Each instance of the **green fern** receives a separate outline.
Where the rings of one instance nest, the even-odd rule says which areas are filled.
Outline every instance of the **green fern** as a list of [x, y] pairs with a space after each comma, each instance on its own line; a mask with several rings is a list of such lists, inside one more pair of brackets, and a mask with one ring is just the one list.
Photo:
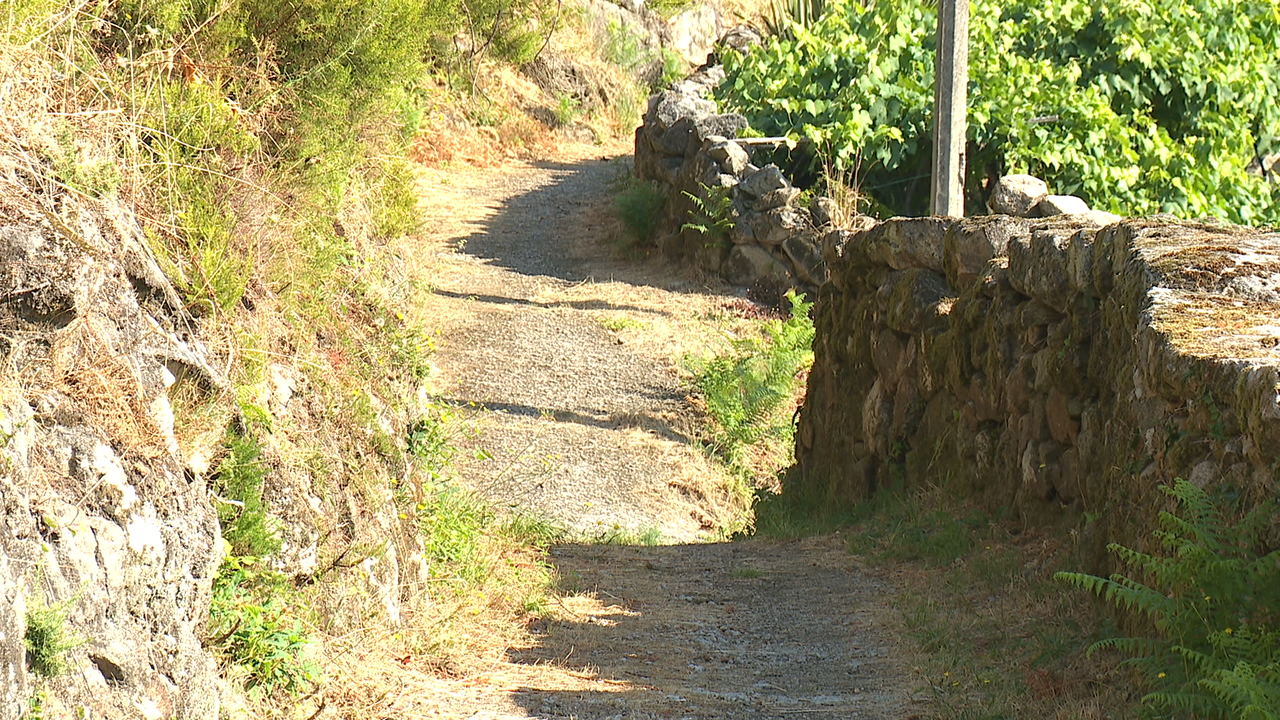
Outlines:
[[780, 410], [794, 393], [799, 374], [811, 365], [814, 328], [808, 314], [812, 304], [804, 301], [804, 296], [789, 292], [787, 297], [791, 304], [791, 314], [787, 320], [772, 320], [764, 323], [760, 337], [745, 338], [732, 343], [729, 352], [711, 357], [690, 359], [685, 362], [694, 376], [694, 384], [705, 400], [708, 412], [715, 424], [714, 443], [733, 465], [744, 449], [769, 436], [789, 436], [790, 426], [788, 419], [780, 416]]
[[1152, 637], [1107, 638], [1092, 645], [1089, 653], [1110, 648], [1129, 656], [1125, 663], [1140, 669], [1153, 689], [1143, 699], [1145, 705], [1162, 713], [1204, 718], [1280, 719], [1280, 551], [1260, 552], [1275, 503], [1256, 506], [1239, 521], [1230, 523], [1205, 491], [1180, 478], [1171, 487], [1160, 488], [1178, 501], [1178, 511], [1160, 513], [1160, 529], [1153, 534], [1166, 552], [1156, 556], [1114, 544], [1108, 548], [1146, 583], [1116, 573], [1108, 579], [1081, 573], [1057, 573], [1056, 578], [1104, 598], [1111, 604], [1150, 619], [1155, 631]]
[[734, 227], [734, 222], [731, 215], [732, 207], [732, 198], [728, 188], [703, 186], [700, 196], [687, 192], [682, 193], [695, 205], [690, 211], [691, 222], [683, 224], [681, 229], [693, 229], [708, 237], [713, 242], [723, 242]]

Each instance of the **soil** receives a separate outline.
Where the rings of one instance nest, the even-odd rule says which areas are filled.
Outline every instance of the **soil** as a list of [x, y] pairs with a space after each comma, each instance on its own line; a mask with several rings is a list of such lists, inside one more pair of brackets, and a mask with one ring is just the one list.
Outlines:
[[404, 699], [404, 716], [479, 718], [904, 718], [914, 716], [913, 677], [902, 637], [892, 578], [863, 567], [837, 535], [787, 542], [764, 540], [716, 541], [742, 517], [725, 476], [695, 445], [702, 420], [680, 381], [679, 357], [712, 348], [744, 302], [729, 289], [653, 260], [628, 256], [617, 248], [621, 230], [610, 217], [611, 185], [631, 160], [587, 146], [567, 148], [557, 160], [484, 169], [462, 166], [424, 171], [422, 190], [430, 231], [415, 260], [432, 291], [423, 318], [441, 328], [436, 391], [466, 417], [470, 431], [459, 438], [463, 482], [497, 503], [546, 516], [582, 539], [658, 538], [663, 545], [564, 544], [549, 553], [563, 588], [548, 617], [532, 625], [526, 648], [509, 648], [493, 665], [460, 678], [432, 678], [434, 692]]

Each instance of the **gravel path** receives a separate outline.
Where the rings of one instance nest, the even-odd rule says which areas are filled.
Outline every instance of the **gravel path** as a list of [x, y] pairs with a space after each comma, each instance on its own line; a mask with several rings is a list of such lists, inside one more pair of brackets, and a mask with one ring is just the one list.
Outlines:
[[[438, 386], [445, 400], [465, 410], [479, 435], [465, 440], [463, 474], [470, 485], [495, 501], [538, 511], [572, 530], [591, 536], [658, 531], [669, 541], [689, 541], [715, 528], [722, 513], [693, 487], [712, 495], [721, 478], [690, 449], [692, 417], [673, 367], [627, 344], [603, 323], [608, 313], [624, 313], [638, 324], [650, 311], [600, 298], [570, 299], [565, 294], [592, 288], [603, 273], [625, 270], [612, 266], [608, 253], [583, 243], [607, 208], [605, 188], [618, 172], [618, 164], [595, 159], [574, 165], [527, 166], [491, 176], [467, 192], [472, 205], [502, 208], [453, 241], [452, 267], [457, 269], [434, 289], [439, 300], [465, 306], [461, 319], [448, 330], [436, 360], [442, 372]], [[642, 303], [679, 290], [640, 285], [633, 300]]]
[[423, 202], [437, 232], [419, 261], [431, 265], [432, 299], [424, 309], [443, 329], [437, 390], [469, 417], [477, 432], [465, 440], [464, 482], [496, 501], [542, 513], [589, 537], [620, 530], [659, 532], [665, 546], [563, 545], [550, 553], [565, 590], [549, 619], [536, 625], [528, 648], [510, 650], [480, 677], [438, 680], [441, 690], [405, 709], [405, 717], [612, 720], [660, 718], [915, 718], [892, 581], [861, 566], [837, 535], [787, 543], [759, 540], [725, 543], [700, 542], [734, 517], [721, 472], [690, 444], [697, 420], [672, 365], [680, 350], [716, 334], [712, 319], [737, 300], [650, 262], [619, 262], [603, 239], [617, 232], [608, 219], [608, 184], [618, 171], [617, 163], [591, 159], [493, 170], [427, 171]]

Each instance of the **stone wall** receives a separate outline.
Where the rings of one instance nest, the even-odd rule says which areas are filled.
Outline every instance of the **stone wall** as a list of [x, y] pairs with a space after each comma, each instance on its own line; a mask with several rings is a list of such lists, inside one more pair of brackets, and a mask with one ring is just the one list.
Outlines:
[[[720, 66], [709, 66], [651, 98], [642, 126], [636, 130], [635, 163], [637, 177], [658, 183], [667, 197], [667, 211], [660, 225], [659, 249], [669, 258], [687, 262], [708, 273], [717, 274], [731, 284], [765, 291], [766, 296], [775, 296], [789, 287], [811, 292], [826, 279], [826, 267], [818, 247], [822, 233], [832, 228], [839, 210], [827, 197], [800, 204], [801, 193], [775, 165], [756, 166], [753, 155], [758, 149], [774, 147], [768, 142], [736, 137], [748, 127], [745, 118], [736, 114], [719, 114], [709, 94], [724, 76]], [[726, 233], [709, 233], [688, 226], [717, 204], [717, 196], [727, 203], [722, 217], [732, 226]], [[750, 34], [737, 29], [721, 42], [740, 45], [752, 42]]]
[[991, 508], [1010, 508], [1029, 524], [1079, 526], [1095, 563], [1101, 561], [1103, 541], [1137, 542], [1164, 503], [1156, 488], [1179, 477], [1233, 489], [1254, 500], [1276, 495], [1280, 469], [1280, 233], [1164, 219], [1128, 220], [1102, 226], [1096, 213], [1033, 219], [992, 216], [960, 220], [894, 218], [864, 231], [827, 233], [822, 244], [831, 277], [817, 293], [815, 359], [797, 433], [797, 468], [787, 491], [822, 498], [856, 501], [883, 487], [945, 484]]

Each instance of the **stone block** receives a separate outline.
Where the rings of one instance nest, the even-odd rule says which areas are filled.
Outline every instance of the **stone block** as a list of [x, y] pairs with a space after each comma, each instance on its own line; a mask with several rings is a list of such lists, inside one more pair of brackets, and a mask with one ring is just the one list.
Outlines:
[[997, 181], [987, 204], [992, 213], [1022, 217], [1027, 217], [1039, 201], [1048, 195], [1048, 187], [1044, 181], [1026, 174], [1016, 174], [1002, 177]]
[[1088, 204], [1079, 197], [1067, 195], [1047, 195], [1041, 198], [1031, 210], [1030, 215], [1034, 217], [1051, 217], [1060, 215], [1086, 213], [1090, 211]]
[[790, 184], [777, 166], [770, 164], [756, 171], [742, 175], [739, 186], [741, 191], [753, 197], [760, 197], [771, 191], [788, 187]]
[[871, 454], [880, 458], [889, 457], [891, 441], [890, 432], [893, 420], [894, 406], [891, 398], [882, 382], [878, 378], [864, 400], [862, 408], [862, 422], [863, 436]]
[[992, 259], [1006, 254], [1011, 237], [1029, 237], [1029, 226], [1026, 221], [1002, 216], [989, 216], [963, 219], [949, 225], [944, 236], [943, 264], [948, 281], [957, 289], [963, 289], [987, 273]]
[[827, 269], [821, 253], [817, 246], [817, 232], [807, 231], [789, 236], [782, 243], [782, 248], [786, 255], [791, 259], [796, 276], [804, 281], [818, 286], [827, 280]]
[[734, 113], [705, 116], [697, 119], [695, 126], [699, 140], [704, 140], [709, 137], [718, 136], [733, 138], [737, 137], [740, 132], [748, 128], [749, 124], [744, 116]]
[[745, 225], [750, 237], [757, 243], [769, 246], [778, 246], [788, 237], [810, 230], [810, 225], [804, 209], [791, 207], [782, 207], [760, 212], [751, 212], [744, 217], [741, 224]]
[[721, 170], [725, 173], [737, 176], [742, 173], [750, 162], [750, 157], [746, 150], [737, 142], [727, 140], [710, 145], [707, 151], [708, 156], [717, 162]]
[[1079, 423], [1071, 417], [1069, 406], [1069, 399], [1066, 394], [1055, 388], [1050, 390], [1045, 402], [1045, 415], [1051, 437], [1056, 441], [1065, 445], [1075, 445], [1079, 431]]
[[1047, 225], [1033, 226], [1030, 238], [1018, 238], [1011, 241], [1008, 247], [1009, 265], [1009, 280], [1013, 287], [1024, 295], [1036, 299], [1061, 312], [1065, 312], [1070, 303], [1073, 293], [1068, 277], [1067, 245], [1076, 228], [1071, 225]]
[[724, 262], [721, 272], [722, 277], [731, 284], [746, 287], [764, 283], [789, 283], [790, 275], [788, 268], [764, 248], [754, 245], [735, 245]]
[[789, 205], [799, 196], [801, 191], [797, 188], [789, 186], [788, 187], [778, 188], [763, 194], [754, 202], [756, 210], [763, 211], [784, 207]]
[[924, 268], [892, 272], [879, 290], [877, 299], [882, 320], [890, 328], [902, 333], [917, 334], [928, 331], [937, 332], [945, 328], [948, 316], [945, 311], [945, 305], [954, 300], [952, 290], [941, 275]]
[[953, 221], [943, 218], [893, 218], [873, 227], [857, 236], [857, 241], [864, 245], [866, 254], [872, 261], [884, 264], [896, 270], [916, 268], [927, 269], [939, 274], [943, 273], [944, 240], [948, 228]]

